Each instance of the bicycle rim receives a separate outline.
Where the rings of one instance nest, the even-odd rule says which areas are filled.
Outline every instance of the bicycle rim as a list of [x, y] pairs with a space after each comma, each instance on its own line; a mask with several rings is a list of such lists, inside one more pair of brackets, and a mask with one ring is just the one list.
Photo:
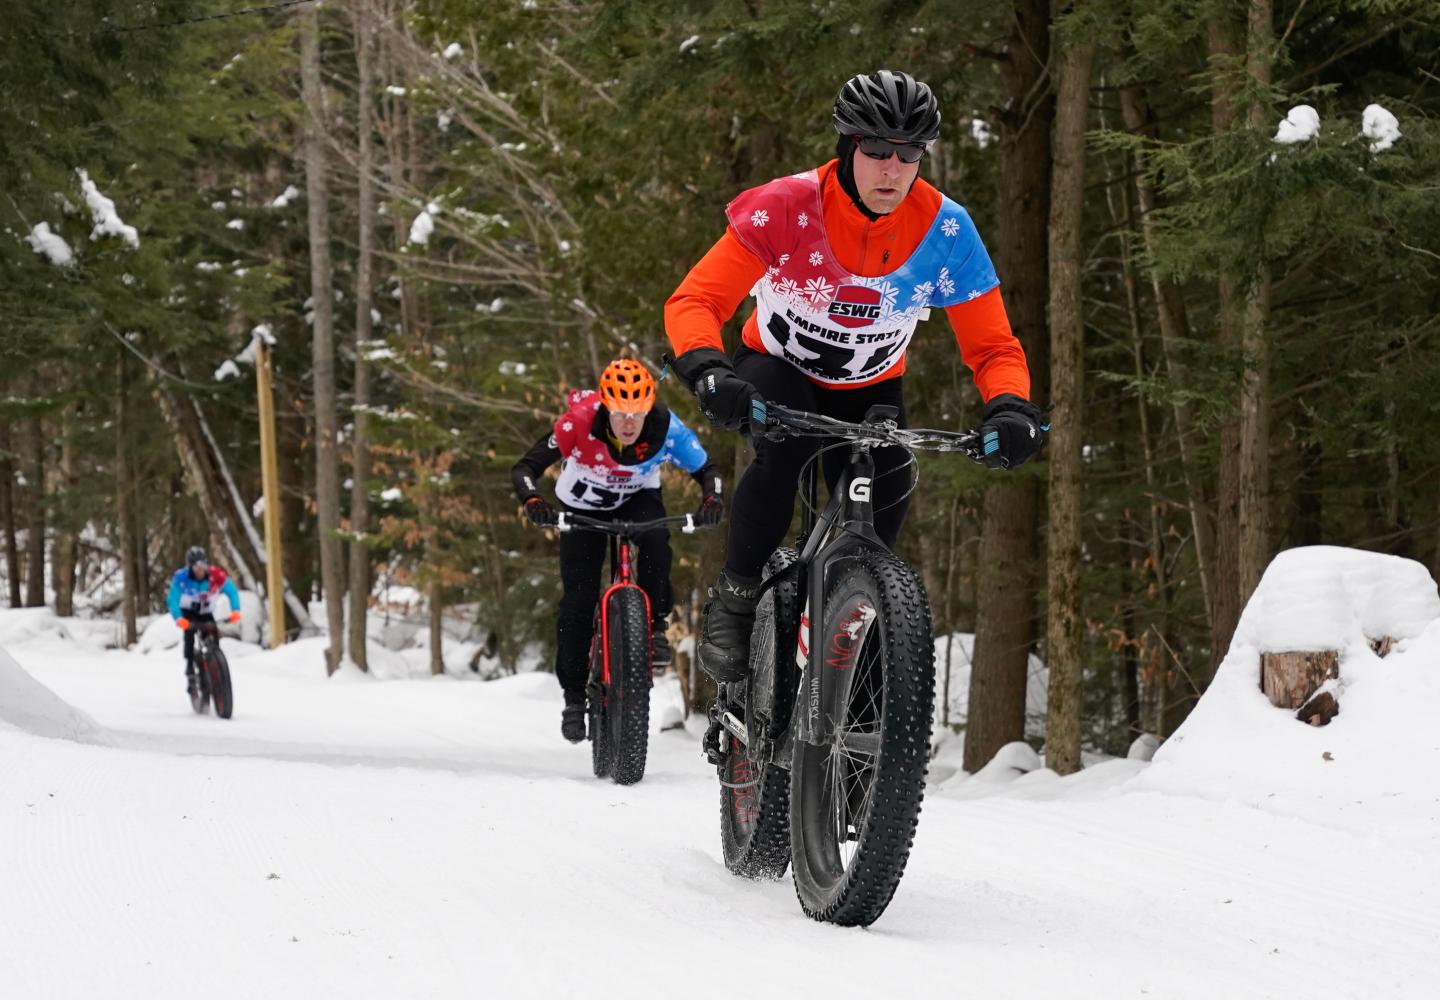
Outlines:
[[810, 634], [822, 653], [818, 669], [840, 672], [825, 711], [835, 723], [832, 735], [819, 747], [797, 737], [792, 769], [791, 826], [796, 893], [806, 913], [816, 919], [848, 925], [867, 925], [882, 915], [903, 876], [922, 804], [933, 703], [933, 645], [928, 604], [920, 578], [909, 566], [888, 553], [868, 552], [846, 561], [828, 585], [822, 614]]

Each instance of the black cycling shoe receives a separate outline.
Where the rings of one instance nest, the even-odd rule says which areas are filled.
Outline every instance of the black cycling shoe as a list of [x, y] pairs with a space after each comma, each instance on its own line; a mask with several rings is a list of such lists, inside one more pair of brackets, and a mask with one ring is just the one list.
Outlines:
[[652, 667], [661, 672], [673, 662], [673, 649], [665, 630], [665, 623], [657, 622], [652, 625], [651, 638], [651, 661]]
[[705, 606], [697, 650], [698, 663], [704, 672], [719, 683], [732, 683], [743, 679], [749, 674], [749, 647], [760, 583], [759, 578], [747, 579], [733, 574], [724, 569], [710, 590], [710, 599]]
[[198, 693], [198, 675], [193, 664], [187, 666], [186, 672], [187, 682], [187, 694], [192, 697]]
[[587, 709], [583, 700], [577, 703], [567, 703], [562, 710], [561, 732], [563, 737], [571, 743], [580, 743], [586, 739]]

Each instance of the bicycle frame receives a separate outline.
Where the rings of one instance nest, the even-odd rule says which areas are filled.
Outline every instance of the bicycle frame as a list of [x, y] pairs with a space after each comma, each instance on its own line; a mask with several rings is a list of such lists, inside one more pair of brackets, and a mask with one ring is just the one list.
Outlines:
[[[806, 500], [798, 542], [800, 550], [794, 569], [806, 597], [797, 635], [783, 641], [795, 643], [795, 661], [806, 698], [795, 736], [817, 747], [829, 744], [840, 721], [821, 707], [844, 705], [855, 650], [849, 644], [844, 622], [834, 634], [813, 639], [810, 616], [812, 609], [823, 608], [826, 570], [833, 564], [865, 548], [890, 551], [875, 531], [871, 486], [876, 465], [870, 452], [877, 442], [862, 439], [851, 442], [849, 458], [836, 483], [825, 508], [817, 514], [819, 459], [809, 467], [805, 482]], [[895, 418], [894, 407], [875, 406], [866, 414], [865, 423]], [[736, 733], [748, 744], [747, 733]]]
[[650, 603], [648, 594], [633, 581], [632, 570], [633, 538], [646, 531], [670, 525], [680, 526], [682, 533], [691, 534], [697, 529], [693, 514], [671, 516], [642, 522], [608, 521], [562, 511], [558, 514], [557, 527], [559, 531], [590, 530], [611, 535], [609, 550], [609, 560], [611, 568], [611, 585], [600, 595], [595, 614], [597, 620], [593, 631], [592, 656], [593, 661], [593, 643], [598, 642], [601, 653], [601, 683], [607, 687], [611, 683], [609, 630], [608, 617], [603, 611], [614, 593], [625, 587], [636, 587], [645, 599], [646, 621], [650, 621]]

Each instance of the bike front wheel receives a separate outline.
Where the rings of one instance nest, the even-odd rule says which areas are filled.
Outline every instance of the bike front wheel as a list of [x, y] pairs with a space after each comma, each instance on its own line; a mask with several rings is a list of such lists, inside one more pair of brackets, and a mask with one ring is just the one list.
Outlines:
[[648, 745], [650, 686], [650, 643], [648, 607], [644, 593], [638, 587], [626, 586], [615, 590], [606, 603], [607, 631], [606, 638], [609, 660], [609, 684], [604, 693], [606, 719], [608, 725], [613, 781], [623, 785], [635, 784], [644, 777]]
[[223, 719], [230, 719], [233, 712], [233, 695], [231, 677], [227, 660], [222, 651], [216, 648], [207, 662], [207, 667], [210, 678], [210, 690], [217, 716]]
[[796, 738], [790, 785], [790, 819], [795, 887], [803, 909], [812, 918], [844, 925], [870, 925], [885, 911], [902, 877], [915, 834], [923, 796], [933, 709], [933, 639], [928, 600], [919, 574], [890, 553], [874, 550], [846, 559], [833, 567], [821, 613], [810, 630], [811, 642], [822, 643], [819, 669], [843, 672], [833, 688], [835, 703], [821, 707], [836, 723], [822, 746]]

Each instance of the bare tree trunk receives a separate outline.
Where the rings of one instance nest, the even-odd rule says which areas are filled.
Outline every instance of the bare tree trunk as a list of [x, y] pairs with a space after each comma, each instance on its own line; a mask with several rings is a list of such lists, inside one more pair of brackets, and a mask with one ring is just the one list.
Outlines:
[[321, 77], [318, 11], [309, 5], [300, 12], [302, 92], [306, 108], [304, 136], [313, 309], [312, 346], [316, 450], [316, 492], [321, 571], [330, 643], [326, 652], [327, 673], [333, 674], [343, 659], [345, 647], [343, 555], [340, 540], [335, 361], [333, 322], [333, 274], [329, 238], [328, 183], [324, 136], [325, 116]]
[[[1260, 264], [1246, 293], [1242, 343], [1244, 370], [1240, 406], [1239, 575], [1241, 607], [1253, 592], [1268, 561], [1269, 425], [1268, 413], [1270, 281], [1267, 268]], [[1268, 113], [1265, 96], [1271, 83], [1274, 57], [1273, 0], [1250, 0], [1247, 48], [1247, 71], [1252, 87], [1246, 124], [1257, 131], [1265, 126]], [[1264, 234], [1259, 237], [1263, 248]]]
[[[298, 394], [284, 396], [277, 407], [278, 427], [278, 443], [281, 455], [282, 526], [281, 535], [285, 545], [283, 558], [286, 580], [290, 582], [304, 608], [308, 608], [314, 596], [315, 559], [313, 549], [314, 539], [313, 524], [308, 515], [308, 499], [312, 494], [310, 479], [314, 471], [313, 463], [309, 461], [305, 446], [308, 436], [308, 421], [305, 416], [305, 404]], [[294, 391], [294, 383], [288, 383], [288, 388]]]
[[[1215, 544], [1213, 527], [1195, 446], [1193, 423], [1189, 405], [1178, 399], [1172, 406], [1195, 543], [1197, 564], [1207, 617], [1213, 620], [1214, 558]], [[1187, 380], [1186, 367], [1179, 355], [1179, 345], [1188, 335], [1183, 296], [1178, 286], [1170, 279], [1162, 279], [1152, 270], [1151, 274], [1166, 370], [1172, 382], [1184, 385]], [[1157, 200], [1154, 178], [1148, 173], [1143, 152], [1135, 175], [1142, 230], [1147, 250], [1153, 254], [1159, 243], [1159, 228], [1156, 219]], [[1154, 130], [1143, 94], [1137, 86], [1121, 88], [1122, 115], [1129, 130], [1153, 138]]]
[[16, 517], [15, 464], [12, 449], [11, 421], [2, 421], [0, 425], [0, 529], [4, 535], [9, 607], [21, 607], [21, 567], [17, 540]]
[[357, 129], [358, 141], [358, 253], [356, 287], [355, 356], [351, 511], [350, 516], [351, 542], [349, 566], [349, 646], [351, 658], [362, 670], [368, 670], [366, 632], [370, 583], [370, 553], [363, 537], [368, 530], [368, 493], [370, 473], [369, 433], [370, 371], [365, 358], [366, 344], [372, 337], [375, 201], [373, 131], [374, 52], [373, 11], [370, 0], [362, 0], [355, 7], [355, 31], [357, 39], [358, 89]]
[[118, 358], [116, 404], [116, 445], [115, 468], [117, 503], [118, 542], [122, 572], [122, 604], [123, 644], [128, 647], [136, 642], [138, 637], [137, 614], [138, 583], [134, 557], [133, 489], [128, 446], [129, 418], [127, 358], [122, 350]]
[[45, 468], [44, 455], [45, 448], [43, 419], [37, 414], [25, 420], [26, 506], [26, 559], [27, 565], [25, 603], [26, 607], [41, 607], [45, 605], [45, 560], [46, 514]]
[[[73, 617], [76, 574], [77, 534], [67, 515], [58, 523], [52, 550], [56, 614], [61, 617]], [[68, 407], [62, 422], [59, 476], [59, 494], [63, 511], [73, 503], [75, 480], [75, 451], [73, 441], [74, 421]]]
[[[1240, 422], [1232, 415], [1219, 420], [1219, 464], [1216, 504], [1215, 567], [1211, 619], [1212, 673], [1227, 653], [1241, 609], [1239, 509], [1240, 505]], [[1229, 73], [1218, 73], [1218, 68], [1238, 55], [1228, 25], [1217, 19], [1209, 25], [1210, 58], [1217, 69], [1217, 77], [1212, 95], [1212, 130], [1217, 136], [1234, 126], [1236, 115], [1232, 92], [1236, 85]], [[1218, 341], [1223, 351], [1239, 351], [1241, 344], [1237, 288], [1232, 278], [1222, 275], [1218, 282]]]
[[1050, 439], [1047, 663], [1049, 671], [1046, 765], [1062, 775], [1081, 769], [1081, 720], [1083, 680], [1083, 620], [1080, 587], [1083, 411], [1084, 401], [1083, 305], [1081, 281], [1081, 241], [1084, 199], [1085, 129], [1094, 45], [1063, 46], [1055, 56], [1056, 98], [1050, 216], [1049, 272], [1050, 276], [1051, 400], [1057, 410]]
[[[1028, 359], [1033, 387], [1046, 385], [1048, 347], [1046, 332], [1050, 143], [1053, 101], [1045, 81], [1049, 59], [1049, 5], [1047, 0], [1017, 0], [1005, 64], [1007, 101], [1001, 121], [998, 246], [996, 260], [1010, 315]], [[1003, 744], [1023, 738], [1028, 657], [1035, 632], [1035, 581], [1040, 560], [1039, 539], [1040, 484], [1037, 478], [1025, 476], [1016, 481], [998, 479], [985, 496], [978, 572], [984, 576], [977, 590], [976, 633], [963, 766], [973, 772], [986, 763]]]
[[429, 595], [429, 619], [430, 663], [432, 675], [444, 674], [443, 647], [443, 609], [441, 584], [437, 581], [431, 584]]

